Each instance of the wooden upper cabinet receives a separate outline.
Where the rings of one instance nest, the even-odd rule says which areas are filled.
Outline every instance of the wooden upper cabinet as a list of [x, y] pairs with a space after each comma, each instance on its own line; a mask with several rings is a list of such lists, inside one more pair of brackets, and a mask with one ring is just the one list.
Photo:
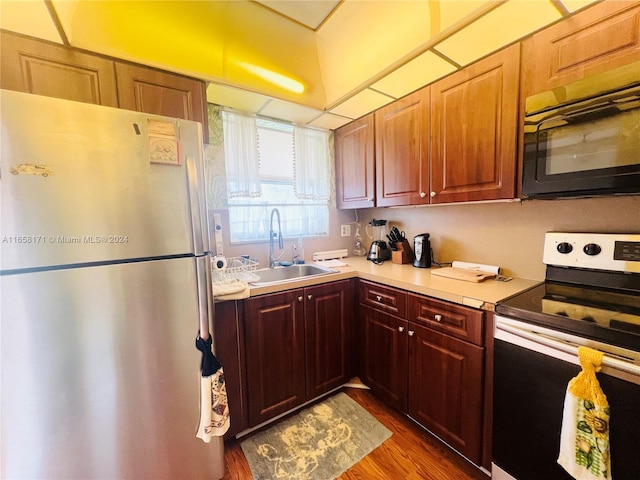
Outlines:
[[581, 79], [640, 60], [640, 4], [636, 1], [609, 1], [600, 3], [534, 35], [523, 43], [523, 96], [527, 96], [556, 88]]
[[357, 208], [375, 207], [374, 119], [373, 112], [336, 130], [334, 139], [336, 171], [336, 201], [338, 209]]
[[462, 202], [513, 198], [515, 194], [518, 113], [519, 109], [519, 92], [520, 44], [515, 44], [435, 83], [431, 87], [432, 138], [431, 155], [431, 203]]
[[120, 104], [121, 108], [197, 121], [206, 126], [205, 97], [205, 83], [195, 79], [131, 64], [117, 62], [115, 65]]
[[375, 129], [376, 135], [375, 148], [376, 170], [376, 206], [420, 205], [429, 203], [429, 108], [430, 88], [426, 87], [375, 111]]
[[117, 107], [118, 102], [114, 71], [114, 62], [105, 58], [85, 53], [53, 43], [2, 31], [0, 37], [0, 48], [2, 63], [0, 71], [0, 88], [88, 103]]

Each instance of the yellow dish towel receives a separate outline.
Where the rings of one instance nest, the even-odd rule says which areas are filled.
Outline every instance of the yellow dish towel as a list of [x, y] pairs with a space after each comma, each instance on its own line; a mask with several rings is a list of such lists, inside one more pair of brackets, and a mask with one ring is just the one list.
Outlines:
[[578, 480], [599, 480], [606, 479], [611, 480], [610, 454], [609, 447], [609, 429], [610, 409], [606, 396], [602, 390], [596, 377], [596, 372], [600, 370], [603, 353], [586, 347], [580, 347], [577, 352], [583, 370], [569, 382], [565, 398], [561, 431], [560, 448], [558, 463], [571, 475]]

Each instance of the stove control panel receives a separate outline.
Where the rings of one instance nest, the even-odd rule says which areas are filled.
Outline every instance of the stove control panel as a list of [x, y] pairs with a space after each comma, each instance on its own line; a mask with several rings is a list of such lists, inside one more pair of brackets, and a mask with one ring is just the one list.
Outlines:
[[545, 237], [543, 260], [545, 264], [549, 265], [591, 269], [640, 273], [640, 234], [600, 234], [576, 233], [548, 232]]

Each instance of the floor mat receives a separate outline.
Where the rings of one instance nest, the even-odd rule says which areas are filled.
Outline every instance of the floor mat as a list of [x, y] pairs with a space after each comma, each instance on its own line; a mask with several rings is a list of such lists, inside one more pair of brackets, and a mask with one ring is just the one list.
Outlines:
[[329, 480], [337, 477], [371, 452], [391, 436], [391, 432], [345, 393], [340, 393], [327, 399], [277, 423], [265, 431], [254, 434], [241, 442], [241, 447], [248, 461], [255, 480]]

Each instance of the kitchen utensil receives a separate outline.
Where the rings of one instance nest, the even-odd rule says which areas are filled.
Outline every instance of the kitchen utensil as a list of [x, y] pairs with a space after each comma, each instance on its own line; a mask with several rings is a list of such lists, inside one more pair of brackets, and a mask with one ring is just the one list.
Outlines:
[[423, 233], [414, 237], [414, 248], [415, 258], [413, 264], [414, 267], [421, 268], [431, 268], [431, 249], [429, 239], [430, 233]]
[[387, 220], [380, 220], [372, 219], [366, 227], [367, 234], [372, 241], [368, 252], [367, 259], [372, 261], [375, 263], [380, 263], [391, 258], [391, 252], [385, 240], [387, 238], [386, 227]]

